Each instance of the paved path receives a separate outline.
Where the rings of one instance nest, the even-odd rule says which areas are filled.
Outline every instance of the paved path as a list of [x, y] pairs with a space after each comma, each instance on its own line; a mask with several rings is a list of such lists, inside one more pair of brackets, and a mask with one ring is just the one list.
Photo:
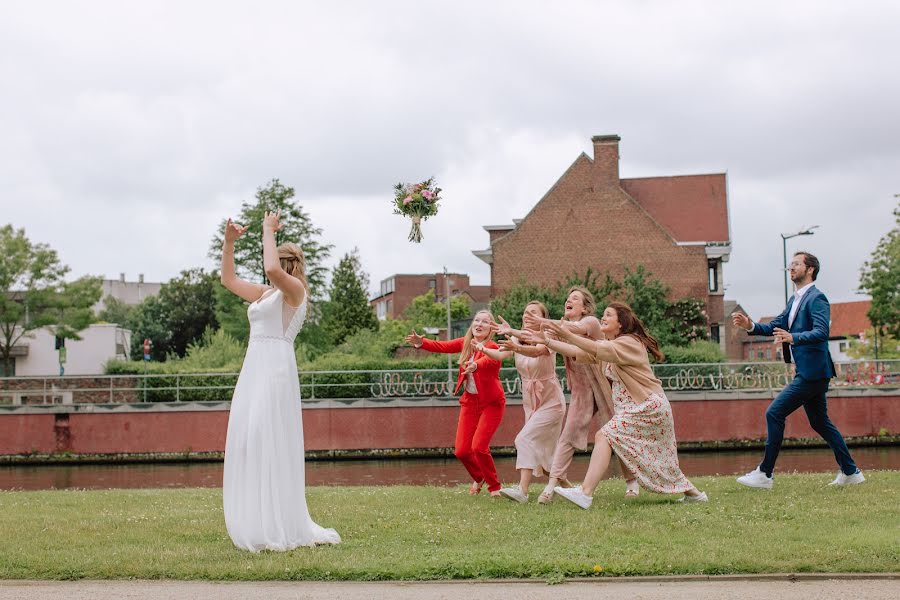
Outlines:
[[336, 598], [343, 600], [449, 600], [453, 599], [504, 600], [583, 600], [593, 599], [664, 600], [676, 599], [705, 600], [725, 598], [741, 600], [783, 598], [794, 600], [835, 600], [839, 599], [896, 600], [900, 595], [900, 578], [881, 577], [872, 579], [804, 579], [792, 582], [784, 578], [766, 578], [759, 580], [732, 578], [713, 578], [706, 580], [603, 579], [552, 585], [536, 582], [437, 582], [423, 583], [271, 582], [139, 581], [82, 581], [68, 582], [0, 581], [0, 600], [39, 600], [64, 598], [71, 600], [153, 599], [226, 600], [230, 599], [263, 600], [320, 600]]

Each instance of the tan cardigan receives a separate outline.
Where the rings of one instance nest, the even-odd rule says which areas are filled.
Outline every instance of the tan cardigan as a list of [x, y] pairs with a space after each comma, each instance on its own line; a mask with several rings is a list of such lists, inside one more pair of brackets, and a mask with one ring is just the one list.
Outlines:
[[595, 351], [592, 357], [604, 369], [604, 362], [610, 363], [630, 395], [636, 402], [643, 402], [653, 393], [664, 394], [660, 380], [654, 375], [650, 366], [647, 349], [639, 339], [631, 335], [626, 334], [618, 337], [611, 341], [599, 340], [594, 341]]

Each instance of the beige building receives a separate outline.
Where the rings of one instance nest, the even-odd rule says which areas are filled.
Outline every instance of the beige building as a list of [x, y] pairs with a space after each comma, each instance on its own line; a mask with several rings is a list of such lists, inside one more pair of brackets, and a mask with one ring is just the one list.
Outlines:
[[[94, 324], [79, 333], [81, 340], [68, 339], [65, 343], [65, 375], [103, 375], [105, 362], [115, 359], [127, 360], [130, 345], [131, 331], [112, 324]], [[59, 352], [55, 347], [55, 336], [50, 330], [43, 328], [29, 333], [27, 337], [21, 338], [14, 348], [13, 366], [11, 376], [55, 376], [59, 374]]]
[[105, 307], [107, 298], [112, 297], [129, 306], [140, 304], [146, 298], [157, 295], [163, 283], [145, 282], [143, 273], [138, 275], [138, 281], [126, 281], [124, 273], [120, 273], [119, 280], [106, 279], [102, 280], [102, 290], [101, 299], [93, 307], [95, 312], [101, 312]]

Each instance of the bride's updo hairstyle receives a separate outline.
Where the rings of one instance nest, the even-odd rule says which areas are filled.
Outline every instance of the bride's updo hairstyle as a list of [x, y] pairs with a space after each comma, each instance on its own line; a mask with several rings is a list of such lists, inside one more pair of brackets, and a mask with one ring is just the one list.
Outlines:
[[302, 249], [297, 245], [293, 243], [285, 243], [277, 247], [277, 252], [281, 268], [290, 275], [306, 283], [305, 267], [306, 268], [305, 260]]

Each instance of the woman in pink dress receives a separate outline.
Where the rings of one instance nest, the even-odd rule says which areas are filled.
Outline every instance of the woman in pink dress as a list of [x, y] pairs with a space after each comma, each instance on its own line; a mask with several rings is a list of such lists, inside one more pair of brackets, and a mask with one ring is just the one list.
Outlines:
[[[600, 327], [607, 340], [589, 340], [573, 334], [566, 328], [553, 321], [545, 325], [543, 338], [548, 347], [561, 353], [585, 361], [593, 361], [599, 364], [611, 386], [616, 413], [597, 433], [589, 467], [582, 486], [574, 488], [556, 487], [556, 493], [585, 509], [590, 508], [593, 493], [608, 467], [613, 451], [636, 476], [641, 485], [654, 492], [668, 494], [684, 493], [683, 501], [704, 502], [708, 500], [707, 495], [697, 490], [685, 476], [679, 466], [671, 407], [658, 379], [654, 375], [649, 363], [648, 352], [658, 359], [664, 358], [655, 339], [647, 333], [643, 324], [627, 305], [613, 301], [604, 311]], [[547, 332], [559, 339], [553, 340]]]
[[[576, 450], [587, 450], [590, 425], [595, 414], [599, 412], [600, 424], [606, 423], [613, 416], [613, 405], [610, 385], [594, 361], [578, 361], [573, 357], [565, 356], [564, 361], [570, 394], [570, 401], [562, 432], [557, 442], [547, 485], [537, 501], [543, 504], [551, 501], [556, 486], [571, 487], [567, 477]], [[540, 329], [542, 325], [549, 323], [560, 323], [570, 333], [588, 340], [602, 340], [600, 322], [595, 316], [595, 301], [593, 296], [586, 288], [575, 286], [569, 289], [562, 321], [552, 321], [546, 317], [538, 317], [532, 314], [526, 314], [525, 321], [527, 329], [524, 340], [533, 342], [538, 341], [527, 334]], [[622, 462], [622, 469], [626, 482], [626, 497], [637, 496], [639, 487], [636, 481]]]
[[[514, 355], [516, 366], [521, 378], [525, 424], [515, 440], [517, 454], [516, 467], [520, 474], [519, 487], [501, 488], [500, 495], [521, 503], [528, 502], [528, 492], [532, 477], [540, 477], [549, 472], [555, 446], [560, 433], [565, 412], [565, 398], [556, 371], [556, 354], [543, 345], [524, 345], [518, 342], [521, 331], [513, 330], [501, 316], [501, 325], [494, 324], [493, 330], [509, 338], [501, 344], [501, 350], [475, 346], [486, 355], [499, 361]], [[525, 307], [525, 313], [547, 318], [548, 312], [545, 306], [537, 301], [532, 301]]]

